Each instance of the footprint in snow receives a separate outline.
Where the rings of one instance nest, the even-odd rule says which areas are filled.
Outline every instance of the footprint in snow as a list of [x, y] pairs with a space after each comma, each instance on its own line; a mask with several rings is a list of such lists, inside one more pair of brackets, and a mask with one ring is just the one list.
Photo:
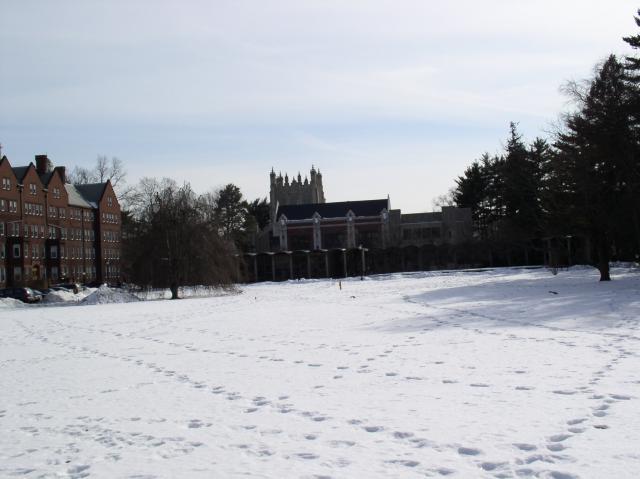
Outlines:
[[461, 455], [468, 455], [473, 456], [481, 454], [481, 452], [479, 449], [466, 447], [459, 447], [457, 451]]
[[612, 399], [619, 400], [630, 400], [631, 398], [631, 396], [618, 394], [610, 394], [610, 396]]
[[420, 462], [413, 460], [387, 460], [389, 461], [384, 461], [390, 464], [396, 464], [411, 468], [413, 468], [419, 465], [421, 463]]
[[559, 452], [565, 449], [565, 447], [563, 444], [559, 443], [553, 443], [555, 444], [551, 444], [547, 445], [547, 449], [553, 452]]
[[439, 474], [443, 476], [447, 476], [452, 474], [456, 472], [456, 471], [451, 469], [445, 468], [439, 468], [435, 471]]
[[318, 455], [311, 453], [298, 453], [294, 455], [302, 459], [309, 460], [319, 459], [318, 458], [320, 457]]
[[484, 462], [480, 464], [481, 468], [486, 471], [493, 471], [501, 467], [503, 467], [508, 463], [502, 462]]
[[586, 421], [588, 419], [586, 418], [581, 418], [577, 419], [574, 419], [567, 421], [567, 424], [570, 425], [575, 425], [580, 424]]
[[570, 390], [554, 390], [552, 391], [554, 394], [563, 395], [572, 395], [576, 394], [576, 391]]
[[382, 431], [384, 429], [380, 426], [364, 426], [363, 429], [367, 432], [373, 433]]
[[525, 443], [516, 443], [512, 445], [516, 446], [515, 447], [522, 451], [532, 451], [537, 449], [538, 448], [534, 445]]
[[357, 444], [353, 441], [345, 440], [334, 440], [329, 442], [330, 447], [338, 448], [351, 447]]

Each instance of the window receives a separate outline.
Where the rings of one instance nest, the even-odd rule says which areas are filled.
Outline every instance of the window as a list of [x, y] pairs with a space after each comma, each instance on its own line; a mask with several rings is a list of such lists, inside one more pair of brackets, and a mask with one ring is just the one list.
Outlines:
[[7, 201], [3, 199], [0, 199], [0, 211], [7, 211]]
[[20, 236], [20, 223], [16, 222], [13, 223], [13, 228], [12, 235], [15, 236]]
[[44, 238], [45, 234], [45, 232], [44, 225], [40, 225], [39, 228], [40, 238]]
[[4, 259], [5, 257], [5, 243], [0, 243], [0, 259]]
[[61, 218], [65, 218], [66, 216], [66, 212], [65, 208], [62, 207], [58, 209], [58, 216]]
[[21, 254], [21, 245], [19, 244], [14, 244], [13, 247], [13, 258], [20, 258]]
[[6, 280], [6, 270], [5, 266], [0, 266], [0, 282], [5, 282]]
[[112, 198], [113, 197], [109, 196], [107, 198], [107, 204], [110, 208], [111, 207], [113, 202], [112, 203]]
[[58, 279], [58, 268], [57, 266], [53, 266], [51, 269], [51, 278], [55, 280]]
[[15, 266], [13, 271], [14, 281], [18, 281], [17, 282], [21, 281], [22, 277], [22, 270], [20, 266]]
[[29, 186], [30, 194], [35, 196], [37, 193], [37, 191], [36, 184], [32, 183], [31, 182]]
[[5, 226], [4, 222], [0, 222], [0, 236], [4, 236], [5, 234]]
[[17, 213], [17, 201], [13, 200], [10, 200], [9, 203], [9, 212]]
[[58, 253], [58, 249], [57, 245], [52, 245], [50, 248], [50, 258], [53, 259], [57, 259]]
[[53, 197], [57, 199], [61, 198], [60, 197], [60, 189], [56, 187], [54, 187], [53, 190]]
[[4, 177], [3, 179], [2, 177], [2, 189], [6, 190], [10, 190], [11, 188], [11, 182], [10, 178], [8, 178]]

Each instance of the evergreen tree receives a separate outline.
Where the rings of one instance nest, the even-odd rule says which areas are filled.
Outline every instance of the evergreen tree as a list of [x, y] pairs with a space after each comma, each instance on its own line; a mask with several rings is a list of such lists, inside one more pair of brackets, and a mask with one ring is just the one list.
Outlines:
[[[640, 49], [640, 34], [636, 34], [636, 35], [624, 37], [623, 40], [630, 45], [633, 49]], [[627, 69], [634, 71], [640, 71], [640, 58], [634, 57], [626, 57], [627, 63]], [[634, 18], [636, 25], [640, 28], [640, 8], [637, 12], [639, 16]]]
[[623, 242], [629, 229], [625, 226], [629, 221], [638, 223], [636, 204], [626, 202], [633, 196], [628, 175], [633, 168], [634, 145], [629, 112], [629, 91], [623, 65], [612, 54], [603, 64], [579, 103], [579, 111], [567, 117], [565, 131], [559, 135], [556, 143], [561, 160], [568, 169], [571, 182], [569, 190], [573, 189], [572, 200], [579, 218], [576, 224], [583, 227], [583, 232], [591, 241], [595, 250], [602, 281], [610, 279], [609, 266], [612, 250]]
[[540, 151], [528, 151], [517, 130], [517, 126], [513, 121], [510, 125], [510, 135], [505, 150], [504, 160], [500, 174], [503, 186], [503, 196], [505, 223], [504, 221], [505, 236], [509, 241], [523, 243], [539, 236], [541, 223], [541, 213], [539, 200], [541, 175]]

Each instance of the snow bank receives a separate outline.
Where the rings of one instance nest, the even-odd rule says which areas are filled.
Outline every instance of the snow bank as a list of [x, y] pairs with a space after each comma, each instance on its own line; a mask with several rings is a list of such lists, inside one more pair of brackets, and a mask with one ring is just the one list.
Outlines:
[[12, 298], [0, 298], [0, 309], [4, 309], [19, 308], [26, 306], [22, 301]]
[[140, 299], [130, 293], [117, 289], [111, 288], [105, 285], [102, 285], [82, 300], [82, 304], [97, 304], [120, 303], [124, 303], [140, 301]]
[[52, 291], [46, 295], [45, 295], [42, 302], [45, 304], [56, 304], [70, 302], [77, 302], [84, 298], [82, 296], [78, 295], [70, 291]]

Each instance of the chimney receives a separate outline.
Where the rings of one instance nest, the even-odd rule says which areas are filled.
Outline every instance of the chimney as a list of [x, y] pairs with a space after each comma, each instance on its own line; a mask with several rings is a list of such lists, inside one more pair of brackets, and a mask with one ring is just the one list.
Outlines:
[[61, 177], [63, 184], [67, 182], [66, 179], [66, 167], [62, 166], [59, 166], [55, 168], [59, 173]]
[[35, 155], [37, 173], [40, 175], [51, 172], [53, 169], [53, 164], [48, 158], [46, 154], [42, 155]]

